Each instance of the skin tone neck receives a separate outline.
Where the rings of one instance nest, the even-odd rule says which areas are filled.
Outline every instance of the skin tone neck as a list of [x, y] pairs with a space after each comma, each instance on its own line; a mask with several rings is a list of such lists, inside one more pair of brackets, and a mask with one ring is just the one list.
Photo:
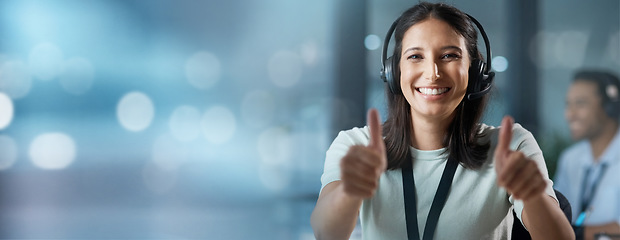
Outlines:
[[420, 150], [434, 150], [443, 148], [444, 139], [448, 131], [448, 128], [451, 122], [454, 117], [454, 112], [451, 116], [442, 118], [438, 117], [434, 118], [428, 118], [413, 114], [412, 117], [412, 130], [413, 128], [412, 141], [413, 147]]
[[602, 131], [598, 134], [588, 139], [590, 143], [593, 155], [594, 162], [599, 162], [602, 155], [613, 139], [618, 130], [618, 122], [615, 121], [609, 118], [603, 123]]

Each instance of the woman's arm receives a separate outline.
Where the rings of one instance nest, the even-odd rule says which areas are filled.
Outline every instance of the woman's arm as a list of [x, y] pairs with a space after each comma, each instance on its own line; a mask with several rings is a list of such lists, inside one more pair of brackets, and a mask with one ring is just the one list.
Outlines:
[[513, 198], [522, 200], [524, 205], [521, 217], [533, 240], [534, 239], [542, 239], [546, 240], [553, 239], [576, 239], [573, 230], [568, 220], [560, 208], [556, 200], [546, 194], [545, 190], [547, 186], [546, 177], [544, 177], [536, 162], [524, 155], [523, 152], [511, 150], [509, 146], [512, 138], [513, 120], [509, 117], [504, 117], [500, 131], [495, 152], [495, 166], [498, 178], [498, 184], [513, 196]]
[[522, 214], [522, 218], [525, 225], [533, 239], [576, 239], [572, 228], [568, 220], [560, 208], [556, 200], [544, 192], [542, 192], [524, 201], [524, 208]]
[[311, 216], [311, 224], [317, 239], [348, 239], [355, 227], [360, 209], [363, 199], [372, 197], [378, 186], [378, 180], [386, 168], [387, 164], [385, 145], [383, 141], [380, 120], [378, 113], [376, 109], [370, 109], [368, 112], [369, 140], [369, 146], [363, 146], [359, 145], [351, 146], [345, 155], [340, 161], [340, 166], [341, 180], [328, 183], [322, 190], [314, 210]]
[[345, 193], [342, 186], [341, 181], [336, 181], [326, 185], [323, 189], [311, 216], [311, 225], [315, 233], [315, 237], [320, 240], [323, 239], [349, 239], [350, 236], [355, 227], [359, 213], [359, 209], [362, 203], [362, 198], [358, 198], [352, 197]]

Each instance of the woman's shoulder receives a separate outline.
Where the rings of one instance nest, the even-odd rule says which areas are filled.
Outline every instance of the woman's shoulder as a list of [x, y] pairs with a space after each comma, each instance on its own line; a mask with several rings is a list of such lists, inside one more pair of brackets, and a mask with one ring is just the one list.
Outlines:
[[[480, 131], [481, 135], [484, 140], [490, 140], [494, 145], [499, 135], [499, 130], [502, 128], [498, 126], [492, 126], [482, 123], [480, 125]], [[533, 137], [532, 133], [528, 130], [518, 123], [514, 123], [512, 130], [512, 142], [521, 142], [525, 140]]]
[[351, 129], [347, 130], [343, 130], [339, 132], [334, 142], [349, 144], [354, 145], [363, 144], [365, 145], [369, 143], [369, 130], [367, 126], [363, 126], [365, 127], [355, 127]]

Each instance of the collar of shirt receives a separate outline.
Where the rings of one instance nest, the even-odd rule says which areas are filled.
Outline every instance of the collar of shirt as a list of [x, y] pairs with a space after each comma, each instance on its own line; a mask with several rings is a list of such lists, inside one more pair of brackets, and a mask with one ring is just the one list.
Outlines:
[[600, 158], [600, 163], [607, 163], [607, 165], [617, 164], [620, 160], [620, 128], [619, 128], [614, 137], [603, 153]]

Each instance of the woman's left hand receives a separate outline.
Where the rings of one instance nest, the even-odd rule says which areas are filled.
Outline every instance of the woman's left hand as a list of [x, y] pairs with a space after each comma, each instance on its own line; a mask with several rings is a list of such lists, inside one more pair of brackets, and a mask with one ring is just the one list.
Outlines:
[[505, 116], [502, 121], [497, 144], [495, 151], [495, 168], [497, 175], [497, 179], [498, 185], [506, 189], [514, 198], [526, 201], [536, 196], [540, 196], [544, 191], [547, 184], [535, 161], [528, 158], [520, 151], [512, 151], [509, 147], [512, 136], [513, 120], [510, 116]]

